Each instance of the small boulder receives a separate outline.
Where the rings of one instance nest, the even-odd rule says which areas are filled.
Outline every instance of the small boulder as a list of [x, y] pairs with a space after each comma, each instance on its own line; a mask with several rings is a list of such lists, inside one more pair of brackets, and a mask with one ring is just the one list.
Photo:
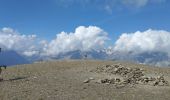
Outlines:
[[91, 81], [88, 79], [86, 79], [82, 82], [85, 83], [89, 83]]
[[90, 77], [89, 80], [94, 80], [94, 78], [92, 77]]
[[0, 82], [3, 81], [3, 78], [0, 78]]
[[96, 82], [96, 83], [101, 84], [102, 82], [101, 78], [100, 80], [99, 78]]

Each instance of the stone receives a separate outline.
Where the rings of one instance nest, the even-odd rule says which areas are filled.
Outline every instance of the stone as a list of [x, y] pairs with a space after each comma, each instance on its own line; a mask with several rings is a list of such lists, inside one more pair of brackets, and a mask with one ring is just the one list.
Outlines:
[[111, 67], [111, 65], [106, 65], [106, 68]]
[[0, 78], [0, 82], [3, 81], [3, 78]]
[[115, 77], [115, 82], [120, 82], [121, 80], [122, 79], [116, 78]]
[[109, 85], [111, 83], [105, 83], [105, 84]]
[[90, 81], [91, 80], [87, 79], [82, 82], [84, 83], [89, 83]]
[[110, 83], [113, 84], [115, 84], [115, 79], [113, 77], [111, 80], [110, 78]]
[[101, 83], [109, 83], [109, 80], [108, 79], [105, 79], [101, 80]]
[[94, 78], [92, 77], [88, 78], [91, 80], [94, 80]]
[[155, 86], [159, 85], [159, 81], [154, 81], [153, 86]]
[[102, 82], [101, 78], [100, 80], [99, 78], [96, 82], [96, 83], [101, 84]]
[[118, 65], [113, 66], [117, 68], [120, 66]]
[[35, 76], [32, 78], [37, 79], [37, 77]]
[[114, 72], [117, 72], [118, 70], [118, 68], [116, 68], [115, 67]]
[[163, 82], [159, 82], [158, 86], [164, 86], [165, 84]]

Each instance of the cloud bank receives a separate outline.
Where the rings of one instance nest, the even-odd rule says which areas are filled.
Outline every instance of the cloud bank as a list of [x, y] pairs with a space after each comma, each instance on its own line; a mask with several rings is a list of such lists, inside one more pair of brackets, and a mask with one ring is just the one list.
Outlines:
[[150, 29], [148, 30], [147, 30], [143, 32], [138, 31], [134, 33], [123, 33], [120, 37], [115, 43], [114, 51], [115, 49], [115, 51], [126, 52], [132, 52], [136, 54], [142, 53], [145, 52], [161, 52], [168, 53], [170, 56], [170, 40], [169, 42], [170, 36], [170, 32], [162, 30], [154, 30]]
[[[119, 59], [123, 59], [134, 60], [136, 61], [159, 66], [163, 65], [168, 66], [170, 65], [169, 61], [170, 59], [170, 32], [163, 30], [157, 30], [149, 29], [143, 32], [139, 31], [132, 33], [124, 33], [118, 38], [114, 44], [114, 46], [109, 46], [108, 40], [109, 40], [107, 32], [100, 28], [95, 26], [90, 26], [86, 27], [84, 26], [80, 26], [76, 28], [74, 32], [70, 32], [68, 33], [63, 31], [63, 32], [57, 34], [55, 38], [49, 41], [39, 39], [36, 35], [25, 35], [18, 32], [10, 28], [5, 27], [0, 30], [0, 47], [4, 50], [12, 50], [24, 56], [34, 60], [44, 58], [44, 59], [58, 56], [61, 54], [65, 54], [69, 52], [74, 51], [73, 52], [78, 50], [87, 52], [92, 51], [99, 51], [98, 53], [101, 51], [106, 53], [106, 59], [110, 57], [112, 58]], [[108, 50], [103, 48], [107, 48], [106, 45], [108, 46]]]
[[10, 28], [5, 27], [1, 29], [0, 32], [0, 47], [6, 50], [12, 50], [16, 51], [21, 54], [23, 55], [30, 56], [37, 54], [38, 52], [37, 47], [38, 49], [38, 45], [35, 44], [37, 44], [36, 41], [37, 36], [35, 35], [26, 35], [20, 34], [20, 33], [16, 31], [11, 28]]
[[106, 32], [98, 27], [94, 26], [84, 27], [86, 26], [80, 26], [76, 28], [74, 33], [60, 32], [62, 33], [57, 34], [55, 39], [50, 42], [44, 49], [46, 55], [58, 55], [59, 53], [63, 53], [76, 50], [87, 51], [94, 49], [98, 49], [102, 48], [108, 39], [107, 34]]
[[61, 53], [65, 53], [71, 51], [77, 50], [88, 51], [94, 49], [101, 49], [104, 45], [108, 39], [107, 34], [107, 32], [106, 32], [100, 28], [95, 26], [91, 26], [87, 27], [83, 26], [80, 26], [75, 29], [75, 32], [68, 33], [63, 31], [63, 32], [57, 34], [55, 39], [52, 40], [48, 42], [45, 40], [41, 40], [35, 35], [23, 35], [16, 31], [11, 28], [2, 28], [0, 31], [0, 47], [7, 50], [13, 50], [25, 56], [32, 56], [36, 55], [43, 56], [55, 56]]
[[[57, 34], [55, 38], [50, 41], [47, 42], [46, 40], [41, 40], [35, 35], [25, 35], [18, 32], [10, 28], [5, 27], [0, 30], [0, 47], [6, 50], [13, 50], [23, 55], [28, 56], [38, 55], [55, 56], [61, 53], [64, 53], [77, 50], [86, 51], [103, 49], [109, 39], [107, 35], [109, 34], [99, 27], [93, 26], [84, 27], [86, 26], [80, 26], [76, 28], [74, 32], [72, 32], [68, 33], [63, 31], [63, 32]], [[139, 54], [145, 52], [161, 52], [168, 53], [170, 56], [170, 40], [169, 42], [170, 36], [170, 32], [162, 30], [155, 30], [149, 29], [143, 32], [138, 31], [133, 33], [123, 33], [116, 41], [113, 48], [114, 51], [124, 52], [128, 53], [130, 52], [134, 54]]]

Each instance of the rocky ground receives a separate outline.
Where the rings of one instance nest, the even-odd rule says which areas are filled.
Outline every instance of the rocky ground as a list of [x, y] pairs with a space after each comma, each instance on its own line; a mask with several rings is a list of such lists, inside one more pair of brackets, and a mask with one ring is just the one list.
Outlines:
[[0, 100], [170, 100], [170, 68], [159, 68], [151, 66], [141, 65], [143, 64], [137, 64], [125, 62], [111, 61], [106, 61], [84, 60], [66, 60], [64, 61], [38, 62], [33, 64], [27, 65], [21, 65], [8, 68], [6, 70], [2, 70], [1, 78], [4, 78], [0, 82]]

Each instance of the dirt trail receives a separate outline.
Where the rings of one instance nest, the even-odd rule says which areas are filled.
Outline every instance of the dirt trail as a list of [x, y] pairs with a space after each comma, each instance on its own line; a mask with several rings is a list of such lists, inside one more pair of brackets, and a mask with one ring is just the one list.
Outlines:
[[[111, 75], [108, 73], [95, 73], [91, 70], [93, 70], [100, 66], [111, 65], [120, 63], [122, 66], [126, 66], [130, 68], [142, 68], [147, 76], [155, 77], [163, 74], [166, 81], [170, 82], [170, 68], [156, 68], [154, 67], [124, 62], [102, 61], [86, 60], [67, 60], [63, 61], [43, 62], [27, 65], [21, 65], [9, 68], [3, 71], [1, 77], [3, 77], [5, 81], [0, 82], [0, 100], [170, 100], [170, 86], [158, 86], [138, 84], [134, 86], [129, 85], [125, 87], [121, 88], [117, 88], [114, 84], [99, 84], [94, 81], [101, 79], [112, 77], [119, 77], [116, 75]], [[93, 81], [85, 83], [85, 80], [90, 78]]]

